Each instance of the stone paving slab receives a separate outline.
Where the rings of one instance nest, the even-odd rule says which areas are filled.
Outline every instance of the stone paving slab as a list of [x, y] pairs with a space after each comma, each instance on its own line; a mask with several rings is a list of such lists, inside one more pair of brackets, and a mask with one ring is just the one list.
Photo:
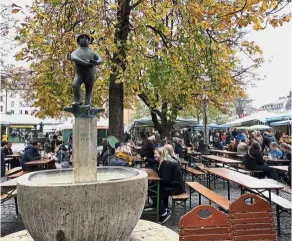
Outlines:
[[[179, 237], [177, 233], [165, 227], [153, 222], [142, 220], [140, 220], [136, 226], [133, 232], [129, 241], [178, 241]], [[34, 241], [26, 230], [24, 230], [9, 235], [0, 239], [3, 241]]]

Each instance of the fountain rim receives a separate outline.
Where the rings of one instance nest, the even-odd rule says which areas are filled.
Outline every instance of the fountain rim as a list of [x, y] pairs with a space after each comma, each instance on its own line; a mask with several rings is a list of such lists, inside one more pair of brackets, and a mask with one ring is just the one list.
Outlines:
[[54, 183], [38, 184], [31, 180], [30, 179], [32, 176], [37, 175], [44, 173], [44, 174], [49, 173], [56, 173], [73, 171], [73, 168], [59, 169], [44, 170], [32, 172], [25, 174], [24, 175], [19, 177], [17, 181], [17, 185], [29, 186], [36, 187], [59, 187], [74, 186], [95, 185], [110, 184], [127, 182], [130, 181], [143, 179], [148, 177], [148, 174], [144, 170], [128, 167], [108, 166], [104, 166], [106, 167], [97, 167], [97, 169], [121, 169], [129, 171], [130, 170], [137, 173], [138, 174], [134, 175], [125, 178], [110, 180], [96, 181], [92, 182], [72, 183]]

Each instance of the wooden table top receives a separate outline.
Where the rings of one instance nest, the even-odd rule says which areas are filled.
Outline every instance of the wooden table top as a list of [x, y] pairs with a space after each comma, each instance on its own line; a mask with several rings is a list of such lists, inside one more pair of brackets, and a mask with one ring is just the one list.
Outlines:
[[274, 159], [265, 158], [263, 159], [270, 163], [286, 163], [290, 162], [290, 160], [278, 159], [274, 160]]
[[42, 165], [47, 164], [55, 161], [52, 159], [46, 159], [43, 161], [39, 160], [31, 161], [24, 164], [29, 165]]
[[288, 172], [288, 166], [268, 166], [271, 168], [282, 171], [287, 172]]
[[160, 176], [159, 178], [158, 173], [153, 170], [154, 169], [148, 168], [142, 168], [140, 169], [146, 172], [147, 172], [148, 176], [148, 180], [155, 181], [156, 181], [160, 180]]
[[231, 181], [249, 189], [283, 189], [283, 186], [263, 181], [265, 180], [263, 179], [258, 179], [254, 177], [230, 170], [226, 168], [205, 168], [204, 170], [210, 173], [214, 174], [223, 178], [224, 179]]
[[234, 152], [223, 150], [215, 150], [217, 149], [213, 150], [215, 149], [211, 150], [211, 152], [219, 153], [223, 154], [232, 155], [238, 155], [239, 153], [238, 152]]
[[210, 160], [220, 162], [226, 164], [241, 164], [242, 162], [243, 161], [235, 160], [223, 157], [212, 155], [203, 155], [202, 157]]
[[13, 153], [15, 154], [7, 155], [4, 157], [11, 158], [18, 158], [22, 157], [22, 154], [18, 153]]
[[193, 155], [204, 155], [204, 153], [192, 151], [188, 151], [188, 154]]
[[180, 164], [184, 165], [188, 165], [190, 163], [182, 159], [180, 159]]

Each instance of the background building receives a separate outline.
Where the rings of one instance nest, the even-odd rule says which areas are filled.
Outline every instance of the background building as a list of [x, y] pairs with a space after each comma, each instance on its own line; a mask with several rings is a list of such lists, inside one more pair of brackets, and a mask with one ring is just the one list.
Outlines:
[[283, 112], [289, 110], [291, 110], [291, 97], [292, 91], [290, 91], [288, 96], [284, 97], [280, 97], [280, 98], [272, 102], [266, 104], [260, 107], [260, 110], [264, 110], [273, 112], [278, 113]]

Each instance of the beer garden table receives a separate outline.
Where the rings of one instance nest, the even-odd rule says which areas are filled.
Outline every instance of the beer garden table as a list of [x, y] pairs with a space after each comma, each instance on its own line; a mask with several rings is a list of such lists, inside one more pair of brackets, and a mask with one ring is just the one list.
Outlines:
[[243, 194], [245, 189], [251, 190], [256, 190], [258, 195], [261, 195], [263, 192], [268, 191], [269, 195], [269, 200], [271, 203], [271, 192], [272, 190], [276, 190], [277, 195], [279, 195], [279, 189], [283, 189], [284, 187], [283, 186], [267, 182], [263, 179], [258, 179], [238, 172], [230, 170], [226, 168], [206, 168], [203, 170], [207, 171], [208, 175], [208, 182], [209, 190], [211, 187], [210, 182], [210, 178], [211, 174], [212, 174], [219, 177], [224, 180], [227, 180], [228, 194], [228, 200], [230, 200], [230, 181], [238, 184], [241, 188], [241, 194]]
[[141, 168], [141, 170], [144, 170], [148, 175], [148, 181], [153, 182], [149, 185], [148, 186], [148, 196], [150, 191], [152, 193], [155, 195], [148, 197], [157, 197], [156, 210], [156, 215], [157, 223], [159, 220], [159, 216], [160, 198], [160, 177], [159, 177], [157, 172], [150, 168]]

